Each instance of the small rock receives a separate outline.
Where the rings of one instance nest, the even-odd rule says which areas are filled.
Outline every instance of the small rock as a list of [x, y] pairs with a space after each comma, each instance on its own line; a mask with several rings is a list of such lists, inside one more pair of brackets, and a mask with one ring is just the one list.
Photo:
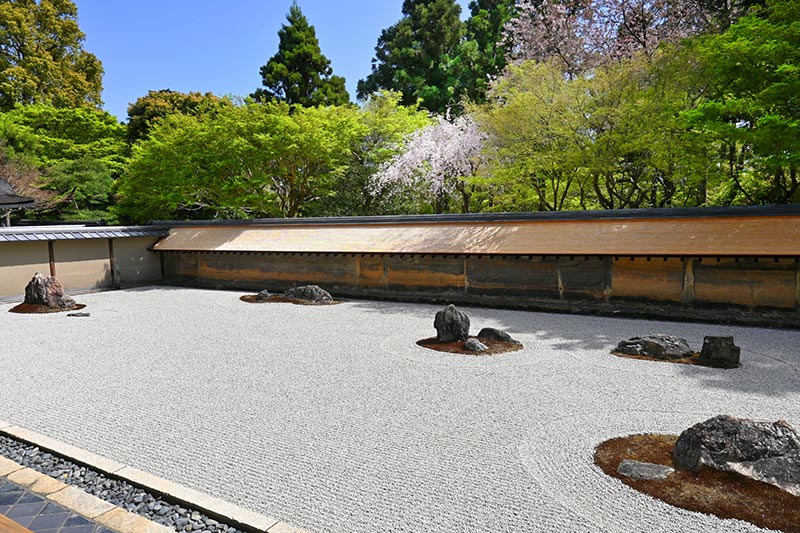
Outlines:
[[448, 342], [466, 340], [469, 334], [470, 321], [468, 316], [464, 313], [458, 310], [455, 306], [451, 304], [435, 314], [434, 327], [437, 331], [437, 340], [441, 342]]
[[685, 339], [667, 335], [648, 335], [650, 336], [634, 337], [620, 342], [617, 346], [615, 351], [623, 354], [632, 355], [640, 355], [652, 357], [659, 359], [679, 359], [692, 356], [694, 353], [689, 346]]
[[467, 350], [477, 352], [482, 352], [488, 350], [488, 346], [487, 346], [475, 338], [469, 338], [464, 344], [464, 348]]
[[270, 296], [271, 296], [268, 290], [265, 289], [258, 292], [256, 296], [256, 300], [259, 301], [265, 301], [269, 300]]
[[719, 368], [737, 368], [741, 366], [740, 359], [741, 348], [734, 344], [734, 340], [732, 336], [705, 336], [700, 358], [707, 365]]
[[644, 479], [649, 480], [664, 479], [674, 472], [673, 468], [662, 465], [625, 459], [620, 464], [617, 470], [620, 475], [637, 479]]
[[316, 285], [307, 285], [289, 289], [280, 295], [284, 298], [301, 300], [320, 303], [321, 302], [332, 302], [333, 300], [331, 294]]
[[510, 336], [507, 332], [494, 328], [488, 327], [484, 327], [477, 335], [477, 337], [483, 339], [492, 339], [510, 343], [519, 345], [521, 343]]

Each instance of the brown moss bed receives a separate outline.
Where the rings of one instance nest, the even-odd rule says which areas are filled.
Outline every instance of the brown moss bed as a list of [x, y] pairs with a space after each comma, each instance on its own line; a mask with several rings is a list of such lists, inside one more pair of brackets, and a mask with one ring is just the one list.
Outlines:
[[637, 355], [627, 354], [616, 351], [611, 351], [611, 354], [621, 358], [670, 363], [689, 365], [702, 366], [713, 368], [730, 368], [728, 367], [723, 367], [709, 363], [707, 359], [703, 359], [700, 357], [700, 353], [696, 352], [689, 357], [674, 359], [665, 359], [644, 355]]
[[22, 303], [8, 310], [9, 312], [23, 314], [36, 314], [57, 313], [74, 311], [83, 309], [87, 306], [84, 304], [77, 304], [68, 308], [55, 308], [42, 305]]
[[488, 355], [494, 355], [522, 350], [523, 345], [489, 338], [480, 338], [471, 336], [468, 338], [475, 338], [487, 346], [488, 350], [480, 352], [471, 351], [464, 348], [464, 341], [442, 342], [433, 337], [422, 339], [416, 342], [420, 346], [429, 349], [442, 352], [481, 356]]
[[297, 305], [322, 306], [329, 305], [336, 305], [342, 303], [342, 301], [335, 300], [324, 302], [316, 302], [307, 300], [288, 298], [276, 295], [272, 296], [265, 300], [258, 299], [257, 295], [245, 295], [240, 297], [240, 300], [244, 302], [257, 304], [270, 303], [291, 303]]
[[645, 434], [610, 439], [597, 446], [593, 461], [605, 474], [619, 479], [628, 486], [674, 506], [723, 518], [733, 518], [749, 522], [759, 527], [777, 530], [789, 533], [800, 533], [800, 498], [771, 485], [748, 478], [736, 473], [723, 472], [704, 467], [697, 473], [677, 469], [664, 480], [642, 480], [623, 476], [617, 472], [621, 460], [628, 459], [673, 467], [672, 452], [678, 437], [673, 435]]

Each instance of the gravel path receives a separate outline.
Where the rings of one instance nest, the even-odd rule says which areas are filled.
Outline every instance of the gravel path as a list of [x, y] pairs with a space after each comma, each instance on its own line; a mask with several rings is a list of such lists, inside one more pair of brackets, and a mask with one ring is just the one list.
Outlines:
[[[242, 303], [238, 293], [160, 287], [82, 295], [78, 299], [92, 315], [87, 318], [6, 313], [13, 304], [0, 306], [0, 418], [313, 531], [587, 531], [741, 532], [761, 530], [746, 523], [687, 512], [648, 498], [603, 475], [591, 462], [594, 445], [607, 438], [638, 432], [676, 432], [718, 413], [772, 420], [782, 417], [800, 429], [800, 336], [798, 332], [467, 308], [474, 332], [486, 325], [506, 329], [527, 347], [521, 351], [486, 358], [427, 351], [414, 342], [433, 333], [433, 315], [441, 306], [361, 301], [321, 307]], [[704, 335], [732, 335], [742, 348], [743, 368], [729, 371], [616, 358], [607, 352], [620, 339], [653, 332], [683, 336], [698, 350]]]

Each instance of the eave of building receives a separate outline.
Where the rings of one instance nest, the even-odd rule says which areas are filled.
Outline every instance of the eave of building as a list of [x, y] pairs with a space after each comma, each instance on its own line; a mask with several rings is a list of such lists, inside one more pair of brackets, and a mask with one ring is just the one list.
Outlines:
[[[661, 256], [800, 257], [800, 209], [794, 208], [758, 212], [752, 209], [716, 210], [687, 210], [679, 216], [674, 211], [652, 210], [638, 218], [627, 212], [615, 217], [613, 212], [605, 212], [600, 216], [486, 216], [439, 218], [411, 217], [397, 222], [379, 217], [344, 221], [340, 219], [284, 221], [230, 222], [173, 225], [170, 233], [152, 248], [157, 251], [186, 252], [344, 253], [373, 254], [540, 255], [623, 256]], [[654, 211], [665, 213], [660, 218]]]

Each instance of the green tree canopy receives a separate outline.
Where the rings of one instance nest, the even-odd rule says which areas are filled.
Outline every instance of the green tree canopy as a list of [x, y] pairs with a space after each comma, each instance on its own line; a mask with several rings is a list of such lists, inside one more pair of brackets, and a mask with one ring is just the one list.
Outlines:
[[286, 102], [293, 105], [309, 106], [324, 105], [344, 105], [351, 101], [345, 86], [344, 77], [334, 75], [328, 59], [322, 54], [314, 27], [310, 24], [294, 0], [287, 16], [288, 25], [283, 25], [279, 31], [279, 50], [260, 70], [264, 88], [259, 88], [252, 96], [257, 100], [263, 101], [274, 100]]
[[37, 188], [42, 192], [33, 195], [43, 201], [38, 207], [43, 217], [80, 218], [108, 217], [107, 211], [113, 203], [113, 181], [126, 167], [128, 147], [125, 138], [125, 127], [107, 112], [88, 107], [59, 108], [46, 104], [18, 105], [11, 111], [0, 114], [0, 142], [10, 161], [25, 161], [38, 171], [40, 178], [28, 181], [28, 186]]
[[419, 99], [422, 107], [433, 112], [444, 114], [448, 106], [457, 103], [460, 96], [454, 60], [459, 45], [464, 34], [464, 25], [460, 19], [461, 9], [455, 0], [404, 0], [402, 8], [403, 18], [392, 26], [382, 31], [375, 49], [375, 56], [372, 61], [372, 71], [365, 79], [358, 82], [358, 99], [364, 99], [370, 94], [382, 89], [398, 91], [403, 95], [401, 103], [406, 106], [415, 105]]
[[196, 92], [184, 93], [167, 89], [155, 91], [149, 91], [147, 95], [140, 97], [128, 107], [127, 138], [130, 143], [145, 139], [149, 134], [150, 128], [158, 121], [169, 115], [177, 113], [191, 115], [207, 114], [223, 106], [231, 106], [232, 102], [227, 98], [220, 98], [209, 92], [204, 93]]
[[697, 58], [702, 66], [698, 83], [704, 85], [706, 98], [697, 109], [685, 113], [691, 124], [717, 147], [720, 167], [726, 173], [729, 186], [716, 201], [723, 203], [783, 203], [800, 201], [800, 43], [800, 9], [794, 0], [769, 0], [765, 9], [757, 9], [733, 24], [725, 33], [703, 37], [696, 48]]
[[48, 103], [58, 107], [90, 106], [99, 107], [101, 103], [102, 79], [103, 71], [101, 63], [94, 55], [83, 50], [84, 35], [78, 27], [76, 5], [70, 0], [1, 0], [0, 5], [0, 110], [9, 110], [16, 104]]
[[350, 106], [304, 107], [292, 108], [286, 103], [271, 102], [264, 104], [255, 103], [222, 108], [213, 115], [193, 116], [178, 114], [168, 116], [154, 126], [148, 139], [134, 145], [132, 159], [126, 173], [120, 179], [121, 212], [130, 219], [138, 222], [161, 218], [244, 218], [277, 216], [294, 217], [311, 210], [337, 183], [336, 178], [346, 171], [353, 144], [365, 128], [359, 123], [358, 110]]
[[68, 108], [59, 108], [45, 104], [19, 105], [9, 112], [0, 114], [0, 137], [8, 148], [14, 152], [31, 158], [41, 168], [46, 169], [59, 164], [72, 162], [84, 158], [90, 158], [99, 160], [106, 164], [114, 175], [120, 174], [126, 163], [127, 146], [125, 142], [125, 127], [117, 122], [115, 117], [104, 111], [88, 107]]

